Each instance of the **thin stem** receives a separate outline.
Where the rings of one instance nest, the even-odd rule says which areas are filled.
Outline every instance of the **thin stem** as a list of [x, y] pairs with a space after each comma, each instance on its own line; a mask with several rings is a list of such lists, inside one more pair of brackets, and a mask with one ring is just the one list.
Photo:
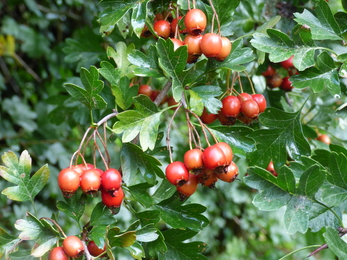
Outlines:
[[88, 260], [92, 260], [93, 258], [89, 252], [89, 251], [85, 242], [86, 241], [82, 241], [84, 247], [84, 251], [85, 259]]
[[96, 133], [96, 134], [99, 138], [99, 139], [101, 142], [103, 146], [105, 154], [106, 154], [107, 159], [105, 159], [101, 153], [100, 148], [99, 150], [106, 167], [107, 170], [109, 167], [110, 161], [110, 157], [108, 152], [106, 143], [105, 143], [100, 134], [97, 130]]
[[187, 0], [188, 4], [188, 10], [191, 10], [191, 7], [190, 0]]
[[333, 213], [339, 222], [340, 226], [342, 227], [344, 226], [342, 220], [337, 214], [331, 207], [329, 207], [323, 203], [317, 200], [314, 200], [315, 202], [322, 206], [326, 208]]
[[31, 200], [31, 202], [35, 215], [38, 215], [37, 210], [35, 205], [34, 200]]
[[195, 9], [196, 8], [196, 4], [195, 0], [193, 0], [193, 8]]
[[194, 112], [190, 111], [189, 111], [198, 121], [201, 126], [205, 139], [208, 145], [208, 146], [212, 146], [211, 145], [209, 142], [207, 134], [205, 130], [205, 126], [203, 122], [201, 120]]
[[54, 220], [50, 218], [45, 217], [41, 217], [40, 220], [43, 219], [44, 219], [48, 220], [54, 224], [63, 235], [65, 239], [67, 237], [66, 235], [58, 223]]
[[23, 66], [30, 75], [32, 75], [35, 80], [40, 83], [42, 82], [42, 80], [30, 67], [22, 58], [15, 53], [14, 52], [13, 56], [15, 60]]
[[172, 85], [172, 82], [171, 81], [167, 81], [167, 82], [162, 90], [159, 94], [154, 101], [154, 103], [158, 106], [164, 99], [170, 89]]
[[[105, 159], [98, 144], [97, 143], [96, 136], [100, 135], [99, 134], [98, 131], [95, 131], [94, 134], [94, 146], [98, 151], [101, 158], [105, 166], [106, 170], [108, 169], [108, 164]], [[100, 138], [101, 141], [101, 136], [99, 136]]]
[[177, 113], [179, 109], [182, 105], [182, 103], [179, 103], [179, 104], [175, 110], [173, 115], [172, 118], [171, 118], [168, 126], [166, 139], [168, 151], [169, 151], [170, 162], [172, 163], [173, 161], [172, 157], [172, 153], [170, 143], [170, 133], [171, 127], [173, 120]]
[[[222, 34], [221, 33], [220, 28], [220, 23], [218, 15], [214, 7], [212, 0], [209, 0], [209, 2], [213, 11], [214, 14], [213, 17], [212, 23], [213, 24], [214, 17], [216, 18], [218, 26], [218, 35]], [[213, 29], [213, 25], [212, 25], [212, 29]], [[213, 32], [213, 30], [211, 31]]]
[[283, 257], [278, 260], [282, 260], [300, 251], [305, 250], [311, 248], [318, 247], [321, 245], [313, 245], [305, 247], [304, 247], [291, 252]]
[[253, 83], [247, 72], [248, 71], [244, 71], [244, 72], [248, 79], [253, 93], [254, 95], [256, 93], [254, 87]]
[[213, 33], [214, 24], [215, 14], [213, 14], [211, 24], [211, 31], [209, 32]]
[[242, 83], [240, 78], [240, 74], [238, 72], [237, 76], [238, 74], [237, 78], [240, 86], [241, 92], [242, 94], [244, 92], [243, 89]]
[[188, 112], [189, 111], [185, 110], [186, 120], [188, 128], [188, 138], [190, 150], [192, 150], [192, 133], [190, 121], [189, 117]]

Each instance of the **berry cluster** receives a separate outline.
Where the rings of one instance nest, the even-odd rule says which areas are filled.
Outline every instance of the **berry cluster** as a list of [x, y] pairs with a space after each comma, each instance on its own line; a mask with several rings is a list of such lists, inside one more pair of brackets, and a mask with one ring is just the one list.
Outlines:
[[212, 187], [219, 179], [226, 182], [233, 182], [236, 178], [238, 174], [238, 168], [232, 160], [233, 158], [233, 153], [231, 148], [226, 142], [220, 142], [208, 147], [203, 151], [197, 148], [189, 150], [185, 153], [183, 162], [177, 161], [170, 163], [165, 170], [167, 180], [172, 184], [175, 185], [182, 198], [191, 196], [196, 190], [199, 183], [205, 186]]
[[100, 189], [101, 191], [101, 198], [104, 205], [112, 209], [120, 207], [124, 198], [124, 193], [121, 187], [122, 181], [122, 177], [120, 172], [116, 169], [110, 168], [105, 171], [97, 168], [90, 164], [80, 164], [70, 167], [66, 168], [61, 171], [58, 176], [58, 184], [63, 193], [64, 197], [70, 198], [78, 189], [80, 186], [84, 193], [92, 195], [96, 195]]
[[[48, 260], [67, 260], [70, 258], [68, 257], [77, 258], [84, 254], [84, 246], [81, 240], [81, 239], [76, 236], [69, 236], [64, 239], [64, 240], [61, 247], [56, 247], [51, 250], [49, 256], [48, 255]], [[106, 245], [103, 249], [101, 249], [96, 245], [94, 241], [90, 241], [87, 246], [89, 253], [93, 256], [99, 256], [105, 253], [106, 249]]]
[[[174, 45], [175, 51], [179, 46], [187, 45], [188, 51], [188, 63], [194, 63], [203, 54], [209, 58], [214, 58], [217, 60], [222, 61], [230, 54], [232, 47], [230, 40], [215, 33], [207, 33], [202, 36], [207, 24], [207, 19], [205, 14], [202, 10], [194, 8], [188, 11], [184, 17], [178, 16], [170, 22], [166, 20], [160, 20], [162, 16], [156, 15], [156, 20], [152, 26], [158, 37], [166, 39], [170, 37]], [[181, 28], [181, 21], [183, 18], [185, 29]], [[181, 33], [186, 35], [183, 41], [180, 38]]]
[[266, 79], [267, 86], [272, 89], [276, 88], [280, 88], [285, 91], [290, 91], [293, 89], [292, 82], [288, 79], [293, 75], [298, 74], [298, 70], [294, 67], [293, 62], [293, 56], [290, 57], [290, 58], [280, 63], [280, 67], [282, 67], [286, 73], [286, 74], [283, 78], [272, 65], [268, 65], [266, 71], [262, 72], [262, 75], [267, 78]]
[[257, 119], [258, 115], [263, 112], [266, 108], [266, 101], [265, 97], [261, 94], [254, 94], [242, 93], [236, 96], [230, 95], [222, 99], [222, 107], [218, 114], [211, 114], [204, 110], [200, 118], [205, 124], [209, 124], [213, 122], [218, 118], [222, 125], [233, 125], [237, 119], [246, 124], [250, 124], [253, 120]]

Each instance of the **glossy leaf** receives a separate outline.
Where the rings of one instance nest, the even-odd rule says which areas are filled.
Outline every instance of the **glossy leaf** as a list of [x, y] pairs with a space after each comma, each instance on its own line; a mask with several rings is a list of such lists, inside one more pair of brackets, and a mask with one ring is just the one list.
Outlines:
[[311, 11], [305, 10], [300, 14], [295, 12], [295, 21], [303, 25], [309, 26], [312, 33], [312, 38], [315, 40], [341, 40], [340, 34], [341, 34], [340, 28], [333, 15], [331, 11], [327, 2], [325, 1], [316, 1], [315, 8], [315, 16]]
[[148, 4], [152, 1], [148, 0], [143, 1], [139, 2], [138, 2], [136, 6], [135, 5], [132, 11], [131, 23], [133, 30], [139, 38], [144, 27], [146, 18], [147, 16], [148, 8]]
[[128, 57], [129, 54], [132, 53], [135, 48], [134, 44], [129, 44], [128, 46], [123, 42], [118, 42], [115, 49], [111, 48], [113, 47], [108, 47], [107, 50], [107, 54], [108, 58], [112, 58], [116, 64], [117, 65], [117, 69], [119, 72], [120, 77], [127, 76], [130, 80], [133, 76], [134, 72], [133, 73], [134, 66], [129, 62]]
[[167, 252], [168, 248], [165, 242], [165, 238], [162, 233], [161, 231], [157, 230], [158, 238], [154, 241], [148, 243], [147, 246], [148, 252], [150, 256], [154, 257], [158, 255], [158, 254], [162, 254], [166, 252]]
[[101, 75], [111, 84], [114, 85], [118, 84], [121, 77], [120, 74], [120, 70], [116, 69], [110, 62], [106, 61], [102, 61], [100, 64], [100, 68], [98, 70]]
[[119, 82], [120, 83], [111, 86], [112, 92], [115, 98], [116, 104], [121, 108], [124, 110], [130, 108], [134, 101], [134, 97], [138, 95], [138, 87], [137, 85], [133, 86], [130, 86], [130, 82], [128, 78], [126, 77], [122, 77]]
[[157, 232], [159, 230], [152, 225], [148, 225], [136, 231], [136, 237], [137, 241], [142, 242], [150, 242], [155, 241], [159, 236]]
[[337, 69], [334, 61], [327, 52], [322, 52], [317, 58], [315, 67], [309, 68], [304, 71], [300, 72], [300, 75], [295, 75], [290, 78], [294, 87], [299, 88], [303, 88], [310, 87], [315, 93], [320, 92], [326, 88], [328, 89], [333, 96], [337, 95], [341, 95], [341, 91], [339, 77]]
[[[222, 94], [222, 90], [217, 86], [207, 85], [203, 85], [201, 86], [195, 87], [189, 90], [191, 94], [193, 92], [197, 94], [203, 104], [203, 108], [204, 106], [210, 113], [217, 114], [220, 109], [221, 109], [222, 105], [221, 101], [216, 97], [220, 96]], [[201, 112], [202, 114], [202, 109]]]
[[304, 172], [301, 177], [300, 180], [298, 188], [298, 193], [306, 196], [312, 198], [314, 197], [316, 193], [323, 183], [325, 179], [325, 173], [321, 171], [319, 171], [319, 166], [317, 165], [313, 165]]
[[70, 198], [65, 198], [65, 202], [63, 201], [58, 201], [56, 205], [59, 210], [63, 212], [78, 223], [84, 212], [86, 199], [87, 199], [85, 194], [80, 195], [82, 196], [75, 195]]
[[279, 168], [286, 163], [287, 155], [287, 148], [292, 156], [295, 160], [300, 160], [301, 156], [310, 154], [311, 152], [309, 145], [303, 134], [300, 119], [300, 109], [298, 112], [292, 113], [285, 112], [275, 108], [267, 108], [264, 113], [260, 114], [259, 119], [260, 123], [267, 127], [267, 129], [262, 129], [254, 131], [247, 136], [251, 137], [256, 143], [256, 150], [250, 154], [249, 159], [251, 165], [258, 165], [264, 168], [266, 168], [269, 162], [272, 160], [275, 166]]
[[105, 226], [110, 225], [116, 222], [115, 216], [112, 213], [102, 202], [99, 202], [94, 208], [91, 214], [90, 221], [90, 225], [93, 226]]
[[12, 248], [18, 243], [19, 243], [20, 239], [7, 233], [3, 228], [0, 228], [0, 258], [3, 259], [1, 258], [7, 259], [9, 253]]
[[50, 175], [50, 171], [47, 165], [42, 166], [38, 171], [31, 176], [31, 164], [32, 162], [29, 154], [25, 149], [22, 153], [18, 159], [16, 155], [13, 151], [4, 153], [2, 156], [2, 160], [5, 166], [0, 166], [0, 176], [9, 182], [18, 185], [5, 188], [2, 192], [2, 194], [7, 196], [9, 199], [19, 201], [26, 201], [28, 200], [33, 201], [35, 196], [41, 191], [48, 181]]
[[145, 207], [147, 208], [151, 207], [154, 203], [154, 201], [148, 192], [148, 189], [152, 187], [152, 185], [150, 185], [147, 183], [140, 183], [142, 184], [137, 184], [132, 186], [128, 186], [128, 188], [130, 192], [136, 201], [141, 204]]
[[338, 258], [338, 259], [345, 260], [347, 259], [347, 247], [346, 242], [343, 241], [339, 235], [337, 231], [330, 227], [327, 227], [326, 231], [323, 235], [328, 246], [330, 250], [332, 250], [334, 253]]
[[313, 202], [306, 197], [300, 196], [296, 196], [291, 199], [287, 205], [286, 211], [284, 217], [284, 221], [287, 232], [291, 235], [297, 233], [295, 232], [306, 233], [306, 230], [307, 232], [309, 221], [309, 212], [312, 206]]

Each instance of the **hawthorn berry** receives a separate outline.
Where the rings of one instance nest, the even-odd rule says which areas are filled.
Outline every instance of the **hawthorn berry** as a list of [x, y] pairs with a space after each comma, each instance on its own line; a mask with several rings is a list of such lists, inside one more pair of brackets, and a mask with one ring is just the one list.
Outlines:
[[253, 98], [252, 97], [250, 94], [249, 94], [245, 92], [241, 93], [236, 97], [239, 99], [241, 105], [244, 101], [245, 101]]
[[259, 113], [260, 113], [264, 112], [267, 106], [266, 100], [264, 96], [265, 95], [259, 94], [253, 94], [251, 95], [253, 100], [258, 104], [259, 109]]
[[188, 55], [201, 55], [202, 53], [200, 46], [200, 43], [203, 36], [201, 35], [193, 35], [187, 34], [184, 40], [184, 44], [187, 45], [188, 49]]
[[190, 34], [194, 34], [197, 35], [204, 31], [206, 27], [207, 21], [206, 15], [205, 14], [202, 10], [198, 9], [190, 9], [192, 10], [188, 11], [184, 18], [184, 22], [186, 29]]
[[194, 170], [200, 168], [202, 168], [204, 164], [203, 165], [202, 156], [202, 151], [199, 149], [195, 148], [195, 149], [188, 150], [184, 155], [184, 164], [187, 168], [189, 170]]
[[222, 101], [222, 106], [221, 113], [226, 117], [237, 117], [241, 110], [241, 103], [239, 99], [235, 96], [230, 95], [230, 96], [225, 97]]
[[176, 188], [179, 193], [183, 195], [188, 197], [192, 195], [197, 189], [198, 185], [198, 178], [195, 174], [189, 173], [189, 177], [187, 182], [181, 186], [177, 186]]
[[223, 114], [221, 110], [220, 110], [217, 116], [218, 118], [218, 119], [222, 125], [234, 125], [236, 121], [236, 117], [227, 117]]
[[49, 260], [69, 260], [69, 257], [68, 256], [63, 249], [63, 247], [56, 247], [52, 249], [49, 254], [48, 259]]
[[246, 118], [253, 119], [257, 118], [259, 114], [259, 107], [257, 103], [257, 102], [252, 99], [251, 99], [244, 101], [241, 105], [241, 111]]
[[122, 181], [122, 177], [120, 173], [117, 169], [111, 168], [107, 170], [101, 175], [101, 184], [102, 188], [106, 191], [113, 191], [117, 190], [121, 187]]
[[216, 170], [218, 171], [220, 170], [215, 168], [223, 167], [227, 165], [227, 160], [223, 151], [219, 146], [213, 145], [208, 147], [203, 151], [202, 158], [203, 162], [205, 167], [212, 170]]
[[88, 245], [87, 246], [89, 253], [93, 256], [98, 256], [102, 254], [106, 251], [106, 243], [103, 248], [99, 248], [95, 243], [94, 241], [89, 241]]
[[110, 192], [108, 192], [102, 189], [101, 192], [101, 198], [104, 205], [112, 209], [119, 208], [121, 207], [122, 202], [124, 198], [124, 193], [121, 187], [117, 190], [116, 190], [110, 194]]
[[101, 183], [100, 173], [94, 169], [92, 169], [84, 171], [80, 177], [80, 184], [81, 188], [85, 193], [93, 195], [94, 194], [99, 190]]
[[[206, 186], [210, 188], [214, 188], [215, 187], [215, 183], [218, 181], [218, 177], [214, 174], [210, 174], [212, 175], [208, 175], [208, 176], [202, 183], [203, 186]], [[221, 172], [220, 174], [222, 174]]]
[[80, 186], [80, 174], [71, 168], [66, 168], [61, 171], [60, 172], [58, 176], [58, 185], [61, 190], [63, 194], [63, 196], [68, 198], [72, 196]]
[[138, 90], [138, 94], [142, 94], [147, 96], [150, 97], [151, 97], [151, 95], [153, 91], [151, 87], [151, 86], [144, 84], [142, 86], [141, 84]]
[[280, 63], [283, 68], [288, 70], [289, 69], [293, 67], [294, 67], [293, 62], [293, 60], [294, 56], [291, 56], [290, 58], [284, 61], [283, 61]]
[[322, 142], [328, 145], [330, 145], [331, 141], [330, 137], [328, 135], [324, 134], [321, 134], [315, 139]]
[[281, 89], [285, 91], [291, 91], [293, 88], [292, 83], [289, 79], [289, 77], [284, 77], [280, 86]]
[[223, 152], [225, 156], [226, 160], [226, 164], [229, 165], [232, 161], [233, 157], [233, 153], [232, 149], [229, 144], [228, 144], [224, 142], [218, 142], [220, 143], [216, 143], [215, 146], [218, 146]]
[[177, 16], [179, 17], [174, 18], [171, 23], [171, 34], [174, 36], [176, 32], [177, 27], [180, 33], [181, 31], [179, 25], [178, 25], [180, 21], [183, 17], [181, 16]]
[[189, 173], [187, 168], [184, 163], [183, 163], [179, 161], [176, 161], [171, 163], [167, 166], [165, 171], [167, 180], [172, 184], [178, 186], [180, 186], [184, 184], [189, 178]]
[[80, 175], [86, 170], [95, 168], [93, 167], [95, 166], [89, 163], [85, 163], [87, 164], [82, 164], [74, 165], [73, 168], [75, 171], [79, 173], [79, 175]]
[[274, 176], [277, 177], [278, 175], [278, 174], [275, 169], [274, 166], [273, 162], [271, 161], [270, 161], [266, 169], [268, 171]]
[[205, 124], [210, 124], [212, 123], [217, 119], [218, 115], [216, 114], [209, 113], [206, 109], [205, 107], [202, 114], [200, 117], [201, 121]]
[[222, 43], [222, 47], [221, 51], [216, 57], [217, 60], [222, 61], [226, 59], [229, 55], [232, 49], [232, 47], [231, 43], [229, 39], [225, 37], [221, 37]]
[[268, 87], [272, 89], [275, 88], [277, 88], [281, 86], [283, 80], [281, 76], [278, 74], [276, 73], [272, 76], [267, 78], [266, 82]]
[[83, 255], [84, 251], [84, 247], [82, 242], [79, 237], [73, 236], [67, 236], [69, 237], [65, 238], [62, 244], [63, 249], [68, 256], [75, 258], [77, 258]]
[[237, 165], [233, 162], [231, 162], [227, 169], [225, 173], [216, 174], [217, 178], [225, 182], [231, 183], [232, 182], [237, 178], [238, 174], [238, 169]]
[[219, 55], [221, 53], [222, 49], [222, 42], [221, 38], [218, 34], [212, 33], [208, 33], [204, 34], [200, 42], [200, 47], [203, 54], [207, 57], [215, 57]]
[[170, 36], [171, 30], [171, 25], [168, 21], [162, 20], [158, 20], [160, 21], [156, 21], [153, 26], [154, 31], [156, 32], [158, 36], [163, 38], [166, 39]]
[[262, 72], [262, 75], [265, 77], [273, 76], [274, 75], [276, 71], [272, 66], [268, 65], [267, 69], [265, 70], [267, 71]]

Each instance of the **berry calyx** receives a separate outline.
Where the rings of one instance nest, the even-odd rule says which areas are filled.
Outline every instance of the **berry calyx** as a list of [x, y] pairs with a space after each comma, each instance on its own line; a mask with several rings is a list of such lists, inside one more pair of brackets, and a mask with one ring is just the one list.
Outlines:
[[184, 163], [183, 163], [179, 161], [176, 161], [171, 163], [167, 166], [165, 171], [167, 180], [172, 184], [176, 186], [182, 186], [189, 178], [189, 173], [187, 168]]
[[227, 165], [227, 161], [223, 151], [221, 148], [215, 145], [213, 145], [208, 147], [203, 151], [202, 158], [204, 164], [207, 169], [216, 170], [217, 167], [223, 167]]
[[208, 33], [204, 34], [200, 42], [200, 47], [203, 54], [207, 57], [215, 57], [219, 55], [221, 53], [222, 49], [222, 42], [221, 38], [218, 34], [212, 33]]
[[58, 185], [62, 192], [64, 197], [69, 198], [74, 194], [79, 187], [80, 183], [80, 174], [71, 168], [67, 168], [65, 169], [61, 170], [58, 176]]
[[49, 260], [69, 260], [69, 257], [68, 256], [63, 249], [63, 247], [56, 247], [52, 249], [49, 254], [48, 259]]
[[206, 27], [207, 21], [206, 15], [205, 14], [202, 10], [198, 9], [190, 9], [192, 10], [188, 11], [184, 18], [184, 23], [187, 31], [191, 34], [197, 35], [204, 31]]
[[105, 253], [106, 249], [106, 245], [105, 244], [103, 248], [100, 248], [96, 245], [94, 241], [90, 241], [87, 246], [89, 253], [93, 256], [98, 256], [104, 253]]
[[163, 38], [166, 39], [170, 36], [171, 30], [171, 25], [168, 21], [162, 20], [158, 20], [160, 21], [156, 21], [153, 26], [154, 31], [156, 32], [158, 36]]
[[252, 99], [251, 99], [244, 101], [241, 105], [241, 111], [246, 118], [253, 119], [257, 118], [259, 114], [259, 107], [257, 103]]
[[121, 187], [117, 190], [116, 190], [111, 194], [108, 192], [102, 189], [101, 192], [101, 196], [103, 204], [108, 207], [112, 209], [120, 208], [123, 200], [124, 198], [124, 193]]
[[218, 115], [216, 114], [209, 113], [206, 109], [205, 107], [202, 114], [200, 117], [201, 121], [205, 124], [210, 124], [214, 122], [218, 117]]
[[237, 165], [233, 162], [231, 162], [227, 169], [225, 173], [216, 174], [217, 178], [225, 182], [231, 183], [232, 182], [237, 178], [238, 174], [238, 169]]
[[113, 191], [117, 190], [121, 187], [122, 181], [122, 177], [120, 173], [117, 169], [109, 168], [111, 169], [106, 170], [101, 176], [101, 184], [102, 188], [106, 191]]
[[203, 165], [202, 156], [202, 151], [199, 149], [195, 148], [195, 149], [188, 150], [184, 155], [184, 164], [187, 168], [189, 170], [194, 170], [200, 168], [202, 168], [204, 164]]
[[185, 184], [181, 186], [177, 186], [176, 188], [179, 193], [187, 197], [191, 196], [197, 189], [198, 185], [198, 178], [195, 174], [191, 174], [190, 172], [188, 180]]
[[84, 251], [84, 247], [82, 242], [79, 237], [73, 236], [67, 236], [69, 237], [65, 238], [62, 244], [63, 249], [67, 255], [71, 257], [76, 258], [83, 255]]

